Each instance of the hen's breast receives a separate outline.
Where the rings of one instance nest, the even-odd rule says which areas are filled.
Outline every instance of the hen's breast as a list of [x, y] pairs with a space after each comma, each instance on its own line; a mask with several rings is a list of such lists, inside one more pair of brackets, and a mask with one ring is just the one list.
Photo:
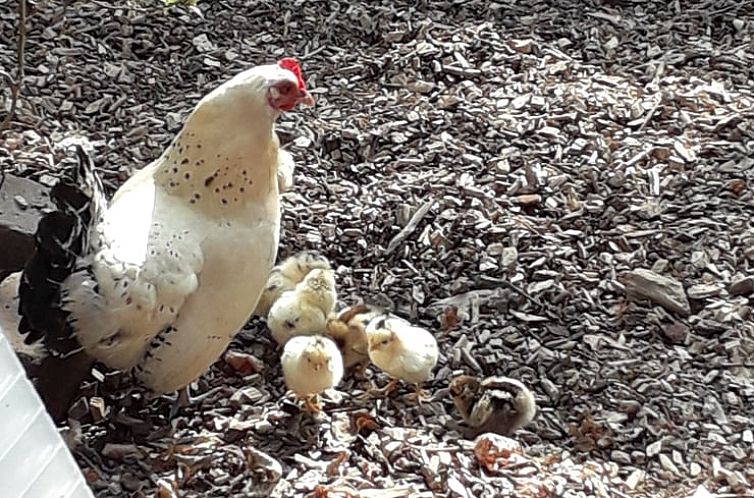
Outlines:
[[201, 247], [204, 258], [204, 264], [199, 278], [200, 292], [222, 312], [218, 317], [222, 327], [240, 327], [247, 321], [254, 309], [264, 289], [267, 279], [276, 259], [279, 236], [279, 217], [272, 214], [268, 217], [249, 222], [244, 220], [222, 220], [207, 230], [209, 236], [202, 241]]
[[222, 220], [203, 219], [200, 225], [193, 227], [192, 233], [201, 233], [199, 245], [204, 262], [198, 276], [197, 288], [186, 300], [169, 329], [151, 341], [142, 360], [137, 367], [137, 377], [155, 392], [167, 392], [183, 387], [201, 375], [214, 363], [252, 314], [261, 295], [276, 257], [279, 235], [279, 214], [278, 210], [268, 211], [260, 208], [259, 212], [251, 212], [244, 218], [230, 218]]

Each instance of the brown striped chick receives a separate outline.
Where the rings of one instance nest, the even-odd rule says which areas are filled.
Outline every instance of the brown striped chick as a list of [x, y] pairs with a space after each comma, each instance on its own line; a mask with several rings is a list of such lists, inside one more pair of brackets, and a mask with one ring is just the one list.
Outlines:
[[331, 269], [330, 263], [324, 256], [314, 251], [302, 251], [285, 259], [282, 263], [274, 267], [270, 273], [264, 290], [253, 313], [258, 316], [266, 317], [275, 301], [286, 291], [294, 289], [297, 284], [301, 282], [308, 273], [315, 269]]
[[338, 346], [343, 356], [344, 368], [356, 366], [358, 370], [363, 370], [369, 362], [368, 347], [366, 328], [371, 320], [384, 313], [382, 308], [364, 304], [358, 304], [346, 308], [330, 318], [327, 323], [325, 334], [334, 340]]
[[505, 377], [489, 377], [482, 380], [466, 375], [461, 375], [452, 380], [449, 387], [449, 392], [459, 413], [469, 427], [460, 429], [464, 436], [471, 438], [483, 433], [492, 432], [507, 436], [532, 421], [536, 413], [536, 403], [533, 393], [523, 384], [517, 380]]
[[307, 412], [316, 413], [321, 412], [321, 406], [318, 399], [321, 392], [335, 387], [341, 381], [343, 374], [343, 362], [341, 354], [335, 342], [325, 336], [300, 336], [291, 338], [285, 345], [281, 359], [282, 368], [286, 385], [298, 398], [304, 401], [304, 407]]
[[304, 279], [292, 290], [284, 292], [271, 308], [268, 315], [267, 324], [274, 338], [280, 345], [284, 345], [291, 338], [295, 336], [316, 334], [324, 332], [328, 318], [334, 309], [337, 298], [333, 270], [315, 269], [308, 273]]
[[433, 369], [437, 364], [439, 352], [436, 340], [430, 332], [393, 315], [385, 314], [371, 320], [366, 329], [368, 340], [368, 352], [370, 360], [379, 368], [393, 378], [386, 387], [380, 390], [371, 390], [378, 393], [385, 394], [395, 389], [398, 379], [415, 384], [417, 392], [412, 396], [420, 401], [423, 395], [421, 384], [429, 379]]

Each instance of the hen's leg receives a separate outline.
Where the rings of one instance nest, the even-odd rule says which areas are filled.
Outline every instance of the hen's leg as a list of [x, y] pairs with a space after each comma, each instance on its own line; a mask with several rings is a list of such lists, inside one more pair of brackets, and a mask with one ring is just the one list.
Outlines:
[[189, 405], [192, 402], [189, 391], [189, 386], [186, 387], [179, 389], [176, 395], [175, 399], [171, 405], [169, 416], [169, 420], [172, 420], [177, 414], [180, 409]]

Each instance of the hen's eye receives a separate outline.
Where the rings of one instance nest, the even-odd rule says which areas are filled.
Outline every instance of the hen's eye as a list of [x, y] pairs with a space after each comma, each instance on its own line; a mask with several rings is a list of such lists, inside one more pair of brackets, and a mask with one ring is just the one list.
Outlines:
[[294, 87], [295, 86], [291, 83], [283, 83], [278, 87], [281, 94], [288, 94], [292, 92]]

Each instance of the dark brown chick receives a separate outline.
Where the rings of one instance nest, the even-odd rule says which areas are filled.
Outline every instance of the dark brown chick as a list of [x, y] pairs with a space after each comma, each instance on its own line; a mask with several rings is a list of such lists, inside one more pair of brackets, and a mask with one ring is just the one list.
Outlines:
[[465, 437], [475, 437], [481, 433], [492, 432], [507, 436], [532, 421], [536, 413], [536, 401], [531, 391], [519, 381], [511, 378], [503, 377], [490, 377], [482, 380], [466, 375], [462, 375], [452, 380], [449, 387], [449, 392], [459, 413], [469, 427], [461, 429]]

